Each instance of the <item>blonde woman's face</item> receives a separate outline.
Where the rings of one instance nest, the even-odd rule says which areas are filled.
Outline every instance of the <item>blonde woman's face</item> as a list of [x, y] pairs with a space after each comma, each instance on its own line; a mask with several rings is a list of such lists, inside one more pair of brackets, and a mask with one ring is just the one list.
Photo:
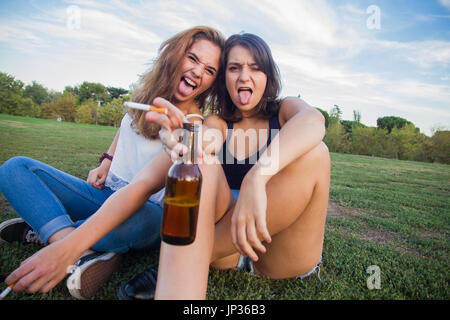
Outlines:
[[219, 47], [210, 41], [201, 39], [195, 42], [187, 52], [182, 62], [180, 79], [174, 97], [177, 102], [184, 102], [195, 99], [199, 95], [209, 88], [213, 83], [217, 75], [219, 68], [219, 63], [221, 51]]

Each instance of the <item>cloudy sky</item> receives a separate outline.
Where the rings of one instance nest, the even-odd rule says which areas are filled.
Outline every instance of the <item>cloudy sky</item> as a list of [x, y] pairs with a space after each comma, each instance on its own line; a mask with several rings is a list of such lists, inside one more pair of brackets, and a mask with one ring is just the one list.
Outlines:
[[257, 34], [267, 41], [280, 68], [283, 84], [282, 96], [300, 96], [310, 104], [329, 111], [335, 103], [341, 107], [344, 119], [353, 120], [353, 109], [361, 112], [361, 122], [374, 127], [378, 117], [392, 115], [409, 119], [426, 134], [430, 135], [433, 128], [450, 129], [450, 0], [216, 0], [203, 0], [93, 1], [89, 0], [67, 1], [23, 1], [1, 0], [0, 5], [0, 71], [8, 73], [28, 84], [35, 80], [50, 89], [61, 91], [67, 85], [77, 85], [84, 81], [97, 82], [110, 86], [129, 88], [148, 67], [162, 41], [179, 31], [195, 25], [208, 25], [219, 29], [227, 36], [244, 31]]

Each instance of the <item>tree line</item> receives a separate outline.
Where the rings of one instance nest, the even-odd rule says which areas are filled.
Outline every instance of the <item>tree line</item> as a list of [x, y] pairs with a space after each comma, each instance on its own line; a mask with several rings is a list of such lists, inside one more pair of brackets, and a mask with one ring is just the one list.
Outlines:
[[[377, 127], [368, 127], [361, 122], [361, 113], [355, 109], [353, 113], [353, 120], [343, 120], [341, 108], [335, 104], [329, 111], [316, 107], [324, 115], [326, 124], [326, 134], [324, 141], [331, 152], [346, 153], [416, 161], [435, 162], [450, 164], [450, 131], [436, 129], [431, 137], [425, 136], [411, 121], [395, 116], [385, 116], [377, 119]], [[76, 86], [66, 86], [62, 92], [50, 90], [35, 81], [27, 85], [8, 74], [0, 72], [0, 113], [81, 123], [85, 123], [118, 127], [125, 112], [123, 103], [130, 99], [130, 90], [114, 87], [106, 87], [100, 83], [86, 82]]]
[[31, 84], [25, 85], [21, 80], [17, 80], [11, 75], [0, 72], [0, 113], [40, 118], [53, 119], [62, 121], [103, 125], [118, 127], [125, 112], [123, 105], [124, 101], [129, 100], [130, 96], [129, 90], [115, 87], [107, 87], [99, 83], [88, 82], [86, 81], [79, 85], [75, 86], [66, 86], [62, 92], [49, 90], [42, 85], [33, 80]]
[[342, 120], [342, 111], [338, 105], [334, 105], [330, 112], [317, 108], [325, 117], [326, 125], [326, 134], [324, 141], [332, 152], [346, 153], [390, 158], [402, 160], [409, 160], [450, 164], [450, 131], [435, 129], [431, 138], [424, 134], [411, 122], [403, 118], [395, 116], [388, 116], [377, 118], [377, 127], [369, 127], [361, 123], [361, 112], [354, 110], [354, 120]]

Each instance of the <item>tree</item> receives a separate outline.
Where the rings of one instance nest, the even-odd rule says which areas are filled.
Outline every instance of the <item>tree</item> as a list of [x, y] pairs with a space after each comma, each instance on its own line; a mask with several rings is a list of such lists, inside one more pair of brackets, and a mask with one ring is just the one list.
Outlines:
[[416, 160], [420, 153], [420, 149], [425, 139], [425, 135], [421, 134], [417, 129], [412, 123], [406, 123], [403, 127], [399, 128], [395, 126], [392, 129], [391, 133], [389, 134], [396, 148], [397, 154], [397, 159], [404, 160]]
[[0, 113], [14, 114], [15, 111], [20, 105], [23, 101], [23, 88], [24, 84], [21, 80], [16, 80], [13, 76], [6, 73], [0, 72]]
[[346, 132], [350, 135], [352, 135], [352, 132], [355, 127], [363, 127], [363, 128], [367, 127], [367, 126], [361, 123], [356, 121], [346, 120], [342, 120], [340, 121], [344, 128]]
[[374, 127], [369, 127], [361, 125], [357, 125], [352, 128], [351, 142], [350, 147], [350, 153], [355, 154], [373, 156], [385, 157], [392, 158], [396, 158], [397, 154], [396, 149], [394, 148], [386, 129], [381, 129]]
[[411, 122], [403, 118], [394, 116], [386, 116], [377, 119], [377, 127], [380, 128], [387, 129], [389, 134], [390, 133], [394, 127], [398, 129], [399, 129], [403, 127], [407, 124], [412, 124]]
[[25, 87], [23, 95], [26, 98], [31, 98], [36, 105], [40, 105], [45, 102], [49, 102], [49, 97], [48, 90], [42, 85], [33, 80], [31, 84], [26, 86]]
[[77, 110], [76, 105], [76, 98], [70, 95], [64, 95], [48, 103], [42, 105], [43, 117], [51, 119], [56, 119], [60, 117], [63, 121], [74, 122]]
[[98, 105], [93, 99], [89, 99], [85, 101], [84, 102], [84, 103], [77, 108], [77, 113], [76, 115], [75, 122], [80, 123], [87, 123], [92, 124], [97, 123], [97, 117]]
[[371, 127], [367, 128], [360, 126], [356, 126], [352, 132], [352, 141], [350, 151], [353, 154], [365, 155], [374, 156], [375, 151], [373, 147], [377, 142], [376, 132], [377, 128]]
[[394, 142], [392, 138], [386, 129], [378, 128], [374, 128], [374, 144], [370, 147], [372, 147], [372, 155], [375, 156], [389, 158], [397, 159], [397, 147]]
[[431, 138], [431, 153], [433, 161], [439, 162], [441, 163], [450, 164], [450, 131], [446, 130], [441, 131], [437, 129]]
[[361, 121], [361, 112], [356, 110], [353, 110], [353, 121], [358, 122], [356, 123], [360, 123]]
[[69, 94], [73, 96], [78, 96], [79, 92], [79, 87], [77, 86], [72, 87], [70, 86], [65, 86], [64, 90], [63, 91], [63, 95]]
[[339, 106], [335, 104], [333, 108], [330, 111], [330, 120], [332, 119], [333, 122], [335, 120], [340, 121], [342, 118], [342, 112]]
[[56, 101], [62, 97], [63, 95], [62, 93], [51, 89], [48, 92], [48, 102]]
[[108, 97], [108, 92], [105, 86], [99, 83], [93, 83], [85, 81], [79, 87], [79, 91], [78, 100], [79, 104], [81, 104], [85, 101], [89, 99], [93, 99], [96, 102], [100, 101], [101, 102], [106, 102]]
[[92, 116], [92, 107], [90, 104], [86, 103], [78, 107], [77, 110], [75, 118], [75, 122], [78, 123], [84, 123], [93, 124], [95, 121], [93, 117]]
[[325, 143], [328, 147], [330, 151], [335, 152], [339, 152], [343, 153], [348, 151], [349, 147], [348, 146], [348, 135], [342, 125], [339, 121], [334, 121], [329, 124], [329, 126], [326, 131], [326, 134], [324, 140]]
[[123, 95], [128, 94], [129, 91], [125, 89], [121, 88], [113, 87], [107, 87], [107, 90], [109, 94], [109, 100], [112, 101], [112, 100], [117, 98], [121, 98]]
[[113, 126], [118, 127], [125, 113], [123, 105], [123, 98], [116, 98], [106, 104], [100, 108], [98, 116], [98, 121], [100, 124]]
[[30, 98], [23, 98], [21, 102], [18, 104], [17, 108], [13, 110], [13, 114], [27, 117], [31, 117], [38, 118], [42, 116], [42, 112], [41, 107], [37, 104]]

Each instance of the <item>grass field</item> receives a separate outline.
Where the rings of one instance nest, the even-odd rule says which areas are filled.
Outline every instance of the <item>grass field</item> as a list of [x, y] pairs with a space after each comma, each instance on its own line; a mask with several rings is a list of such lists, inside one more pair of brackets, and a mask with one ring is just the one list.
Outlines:
[[[444, 299], [449, 300], [450, 166], [446, 165], [394, 160], [362, 156], [331, 153], [332, 173], [329, 209], [326, 226], [321, 281], [315, 276], [300, 280], [272, 280], [250, 276], [243, 271], [210, 271], [207, 299]], [[20, 155], [34, 158], [85, 180], [90, 169], [96, 166], [99, 155], [107, 149], [113, 139], [116, 129], [109, 127], [63, 123], [47, 120], [0, 115], [0, 164], [12, 157]], [[119, 270], [94, 299], [116, 299], [116, 291], [119, 285], [147, 267], [157, 262], [158, 251], [127, 253]], [[36, 245], [24, 246], [0, 243], [0, 273], [5, 274], [15, 269], [19, 263], [40, 248]], [[7, 299], [71, 299], [63, 281], [48, 294], [10, 294]], [[368, 290], [367, 281], [371, 275], [366, 269], [373, 264], [379, 267], [381, 276], [380, 289]], [[0, 222], [18, 216], [1, 195], [0, 200]]]

